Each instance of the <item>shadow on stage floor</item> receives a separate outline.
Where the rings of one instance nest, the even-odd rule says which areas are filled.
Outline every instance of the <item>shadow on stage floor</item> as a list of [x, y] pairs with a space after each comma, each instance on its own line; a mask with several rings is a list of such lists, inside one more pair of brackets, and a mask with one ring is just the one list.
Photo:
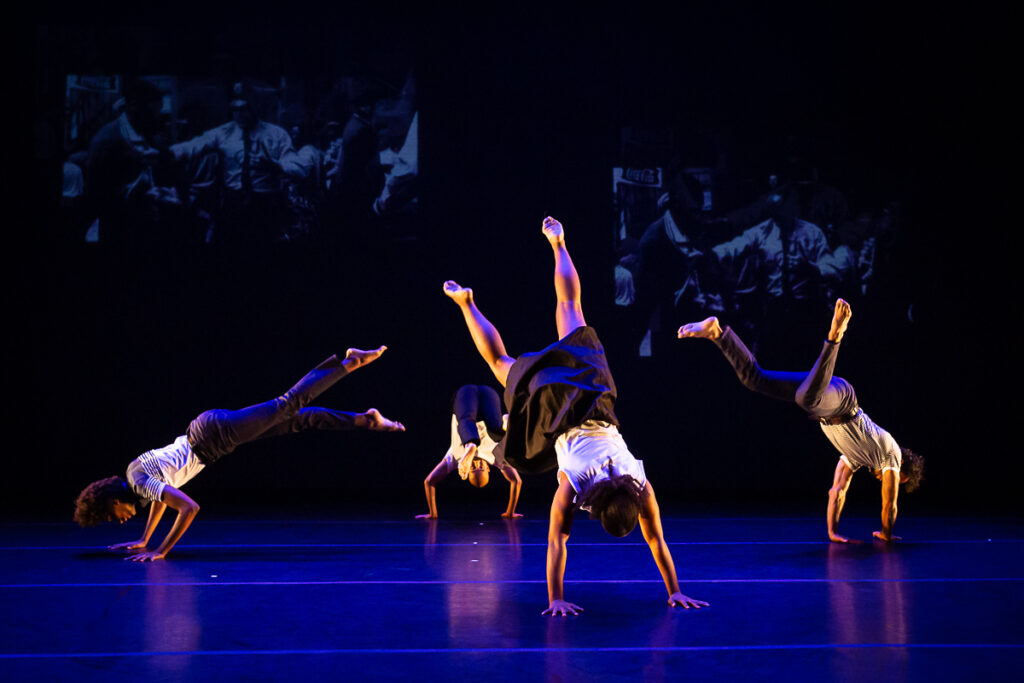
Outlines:
[[[638, 529], [624, 541], [607, 536], [594, 521], [578, 518], [569, 545], [565, 596], [586, 608], [582, 616], [554, 619], [539, 615], [546, 605], [545, 564], [547, 524], [541, 509], [522, 520], [363, 520], [340, 516], [316, 519], [264, 515], [199, 520], [167, 560], [150, 564], [125, 563], [102, 548], [134, 536], [141, 524], [80, 532], [68, 523], [11, 523], [0, 532], [0, 596], [6, 617], [0, 630], [0, 677], [4, 680], [90, 680], [125, 674], [145, 681], [336, 680], [582, 681], [587, 680], [714, 681], [1017, 680], [1024, 663], [1024, 528], [1017, 519], [901, 518], [902, 543], [889, 546], [870, 541], [844, 546], [826, 543], [821, 517], [665, 517], [664, 522], [684, 594], [711, 602], [704, 610], [669, 609], [664, 586]], [[869, 540], [875, 519], [844, 518], [844, 532]]]

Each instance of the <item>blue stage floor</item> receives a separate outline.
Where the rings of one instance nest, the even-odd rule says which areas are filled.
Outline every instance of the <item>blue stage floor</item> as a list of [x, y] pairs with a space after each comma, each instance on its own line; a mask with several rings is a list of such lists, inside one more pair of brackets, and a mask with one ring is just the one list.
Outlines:
[[[634, 681], [1020, 681], [1024, 670], [1024, 529], [1018, 520], [905, 517], [897, 526], [906, 540], [892, 547], [870, 541], [845, 547], [824, 542], [824, 517], [664, 518], [683, 593], [712, 603], [702, 610], [670, 609], [657, 569], [638, 530], [625, 540], [612, 539], [594, 522], [578, 517], [569, 543], [566, 598], [586, 608], [582, 616], [556, 619], [540, 616], [547, 603], [544, 575], [547, 523], [539, 509], [519, 522], [311, 519], [199, 519], [166, 562], [131, 564], [103, 550], [105, 544], [135, 538], [141, 522], [82, 532], [68, 523], [7, 523], [0, 534], [0, 681], [94, 680], [187, 681], [283, 680]], [[875, 519], [843, 519], [843, 532], [869, 539]]]

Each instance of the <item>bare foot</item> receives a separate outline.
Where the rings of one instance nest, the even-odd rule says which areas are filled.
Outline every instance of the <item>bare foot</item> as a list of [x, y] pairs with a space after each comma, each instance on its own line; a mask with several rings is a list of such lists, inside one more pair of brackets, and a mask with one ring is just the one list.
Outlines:
[[453, 280], [448, 280], [443, 285], [443, 293], [461, 306], [473, 302], [473, 292], [471, 288], [461, 286]]
[[390, 432], [395, 431], [405, 431], [404, 425], [400, 422], [391, 420], [383, 416], [378, 410], [372, 408], [364, 413], [360, 414], [360, 417], [364, 418], [363, 424], [359, 425], [369, 430]]
[[429, 513], [425, 513], [427, 514], [423, 514], [417, 515], [416, 514], [415, 519], [434, 519], [434, 520], [438, 519], [438, 515], [433, 515]]
[[472, 463], [475, 457], [477, 450], [477, 446], [473, 442], [465, 445], [465, 454], [459, 462], [458, 465], [458, 473], [461, 479], [466, 480], [472, 468]]
[[718, 339], [722, 333], [722, 329], [717, 318], [713, 316], [699, 322], [689, 323], [680, 327], [677, 334], [678, 338], [705, 338], [713, 340]]
[[828, 340], [836, 343], [840, 342], [847, 328], [849, 321], [852, 316], [852, 310], [849, 304], [844, 300], [839, 298], [836, 302]]
[[549, 216], [543, 220], [543, 225], [542, 230], [552, 247], [557, 247], [565, 244], [564, 228], [560, 222]]
[[351, 372], [372, 362], [378, 358], [387, 350], [387, 346], [381, 346], [376, 349], [370, 350], [362, 350], [354, 348], [349, 348], [346, 352], [343, 365]]

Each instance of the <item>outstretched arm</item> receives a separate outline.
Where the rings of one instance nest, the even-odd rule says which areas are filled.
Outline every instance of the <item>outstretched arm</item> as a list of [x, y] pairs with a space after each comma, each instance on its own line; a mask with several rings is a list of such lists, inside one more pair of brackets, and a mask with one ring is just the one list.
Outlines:
[[150, 509], [146, 524], [141, 538], [137, 541], [128, 542], [109, 546], [108, 550], [122, 550], [126, 551], [137, 550], [143, 550], [147, 547], [148, 542], [159, 523], [167, 506], [157, 500], [150, 503]]
[[669, 594], [668, 604], [673, 607], [678, 605], [687, 608], [693, 607], [698, 609], [703, 606], [709, 606], [709, 603], [687, 597], [680, 592], [676, 572], [669, 548], [664, 538], [659, 507], [652, 487], [648, 481], [641, 494], [641, 509], [639, 521], [643, 535], [650, 548], [653, 557], [663, 578], [667, 590]]
[[845, 502], [846, 494], [853, 476], [853, 471], [840, 459], [837, 464], [834, 476], [834, 481], [829, 493], [829, 498], [827, 512], [827, 519], [829, 539], [834, 542], [845, 543], [849, 542], [848, 538], [839, 535], [837, 531], [839, 519]]
[[887, 469], [881, 474], [882, 488], [882, 509], [881, 513], [882, 529], [873, 533], [874, 537], [884, 541], [898, 540], [900, 537], [892, 535], [893, 528], [897, 514], [897, 501], [899, 482], [899, 471], [892, 469]]
[[549, 607], [541, 613], [545, 615], [558, 616], [576, 615], [584, 610], [579, 606], [564, 600], [564, 588], [563, 583], [566, 559], [566, 543], [570, 533], [572, 524], [574, 491], [567, 478], [560, 474], [560, 483], [553, 499], [550, 514], [546, 569], [549, 600]]
[[164, 488], [160, 503], [177, 510], [177, 516], [173, 525], [162, 543], [155, 551], [139, 553], [126, 558], [133, 561], [152, 561], [166, 558], [167, 554], [184, 534], [199, 511], [199, 505], [185, 494], [172, 486], [168, 485]]
[[517, 514], [515, 510], [521, 490], [522, 482], [520, 475], [514, 468], [507, 464], [500, 465], [501, 473], [510, 484], [508, 509], [500, 516], [509, 519], [514, 519], [521, 518], [522, 514]]
[[436, 486], [453, 471], [454, 467], [449, 460], [447, 454], [430, 473], [424, 481], [425, 493], [429, 512], [426, 514], [416, 515], [415, 519], [437, 519], [438, 517], [436, 502]]
[[481, 313], [474, 302], [472, 289], [463, 287], [450, 279], [444, 283], [443, 290], [459, 307], [478, 351], [503, 387], [505, 386], [508, 373], [514, 361], [507, 353], [500, 335], [496, 329]]

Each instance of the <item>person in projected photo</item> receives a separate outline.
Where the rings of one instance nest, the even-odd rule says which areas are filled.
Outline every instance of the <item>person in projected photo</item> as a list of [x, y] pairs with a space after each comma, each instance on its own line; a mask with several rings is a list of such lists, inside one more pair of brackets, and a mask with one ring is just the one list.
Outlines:
[[384, 185], [379, 196], [374, 201], [372, 207], [374, 214], [384, 217], [406, 214], [414, 210], [417, 204], [418, 148], [418, 112], [414, 114], [401, 147], [394, 155], [392, 167], [385, 173]]
[[824, 232], [816, 225], [793, 215], [787, 208], [789, 203], [786, 197], [779, 196], [775, 212], [770, 212], [767, 219], [747, 229], [732, 239], [713, 246], [711, 250], [719, 276], [729, 283], [728, 289], [742, 311], [750, 311], [772, 301], [772, 306], [788, 308], [803, 303], [814, 305], [818, 303], [823, 289], [819, 262], [830, 253]]
[[701, 309], [714, 308], [721, 299], [706, 289], [718, 284], [705, 265], [713, 229], [702, 214], [702, 189], [698, 180], [678, 169], [672, 173], [669, 188], [658, 200], [659, 217], [646, 228], [639, 242], [636, 254], [635, 299], [645, 328], [646, 340], [641, 350], [642, 355], [653, 355], [653, 348], [670, 338], [671, 323], [662, 323], [673, 311], [696, 306]]
[[881, 529], [874, 532], [873, 537], [887, 542], [898, 539], [892, 532], [897, 513], [897, 497], [900, 484], [909, 492], [918, 488], [923, 477], [924, 459], [909, 449], [901, 448], [889, 433], [874, 423], [859, 406], [853, 385], [833, 373], [839, 347], [853, 312], [849, 305], [844, 299], [837, 299], [830, 329], [819, 357], [809, 372], [784, 372], [761, 369], [754, 356], [730, 327], [722, 328], [716, 316], [678, 328], [678, 338], [704, 338], [713, 341], [731, 364], [742, 384], [749, 389], [773, 398], [796, 403], [819, 423], [824, 434], [841, 454], [835, 470], [833, 484], [829, 491], [827, 526], [829, 538], [832, 542], [845, 543], [850, 540], [838, 534], [838, 524], [853, 474], [862, 467], [868, 468], [881, 483], [882, 506]]
[[304, 126], [294, 125], [289, 131], [294, 144], [298, 148], [296, 154], [298, 166], [308, 171], [307, 175], [301, 178], [293, 174], [287, 178], [286, 187], [290, 217], [287, 228], [283, 231], [282, 238], [292, 241], [306, 239], [320, 233], [320, 221], [318, 208], [323, 201], [323, 186], [322, 169], [323, 153], [312, 141], [312, 136]]
[[209, 130], [190, 140], [171, 145], [170, 150], [178, 162], [192, 160], [212, 152], [219, 154], [222, 192], [222, 204], [213, 233], [213, 241], [223, 243], [268, 243], [281, 240], [290, 222], [286, 182], [288, 178], [305, 179], [312, 172], [310, 156], [296, 154], [291, 137], [283, 127], [258, 119], [254, 100], [256, 93], [251, 86], [235, 83], [230, 103], [231, 121]]
[[558, 486], [550, 511], [547, 559], [548, 608], [542, 614], [557, 616], [576, 615], [583, 609], [563, 598], [566, 545], [576, 507], [588, 510], [612, 536], [625, 537], [639, 524], [667, 588], [669, 605], [698, 608], [709, 604], [681, 594], [671, 553], [664, 537], [658, 504], [642, 463], [630, 453], [618, 430], [614, 407], [617, 394], [603, 348], [594, 329], [587, 326], [582, 311], [580, 281], [566, 247], [562, 223], [548, 216], [543, 222], [543, 231], [554, 253], [555, 319], [559, 340], [543, 350], [514, 359], [507, 354], [500, 334], [476, 306], [472, 290], [450, 280], [444, 283], [443, 292], [459, 306], [475, 346], [505, 390], [505, 403], [509, 410], [507, 432], [495, 451], [520, 472], [537, 473], [558, 469]]
[[[93, 482], [80, 493], [75, 503], [74, 520], [83, 528], [107, 521], [126, 522], [142, 507], [150, 505], [149, 515], [141, 537], [137, 540], [110, 546], [111, 550], [128, 551], [132, 561], [163, 560], [189, 527], [199, 511], [199, 505], [179, 489], [206, 467], [243, 444], [268, 437], [310, 430], [338, 430], [405, 431], [402, 423], [388, 419], [372, 408], [362, 413], [345, 412], [308, 405], [318, 396], [348, 374], [376, 360], [388, 347], [382, 346], [373, 350], [348, 349], [344, 356], [333, 355], [315, 367], [279, 398], [238, 410], [209, 410], [202, 413], [189, 424], [186, 433], [167, 446], [145, 452], [130, 463], [125, 477], [110, 477]], [[175, 521], [161, 544], [154, 551], [146, 548], [167, 507], [177, 512]]]
[[899, 220], [900, 204], [893, 201], [884, 207], [874, 211], [867, 210], [859, 212], [854, 218], [838, 226], [830, 237], [830, 243], [836, 245], [832, 252], [819, 260], [819, 267], [831, 293], [846, 292], [855, 292], [864, 297], [880, 280], [884, 282], [887, 275], [893, 272], [890, 257], [897, 252], [892, 243]]
[[[771, 218], [787, 222], [800, 219], [820, 227], [831, 241], [834, 229], [849, 218], [849, 205], [843, 193], [838, 189], [822, 182], [817, 164], [805, 153], [794, 150], [778, 166], [779, 173], [771, 175], [769, 181], [772, 188], [749, 205], [729, 212], [727, 218], [734, 227], [741, 230]], [[799, 147], [800, 142], [789, 141]]]
[[373, 121], [374, 104], [381, 94], [368, 80], [361, 78], [352, 78], [347, 95], [347, 108], [350, 113], [343, 126], [336, 127], [340, 134], [327, 146], [324, 156], [327, 207], [333, 218], [333, 223], [342, 226], [366, 220], [372, 215], [374, 202], [383, 187], [384, 174], [380, 166], [378, 150], [378, 134]]
[[436, 488], [450, 474], [457, 471], [460, 478], [477, 488], [482, 488], [489, 483], [491, 466], [496, 467], [510, 484], [509, 499], [506, 510], [501, 514], [501, 518], [516, 519], [523, 517], [515, 511], [521, 490], [522, 481], [517, 471], [493, 452], [505, 433], [505, 421], [508, 415], [502, 416], [500, 398], [495, 390], [485, 385], [463, 385], [456, 393], [453, 400], [453, 411], [451, 425], [451, 441], [449, 449], [423, 482], [429, 513], [415, 516], [419, 519], [437, 519]]
[[99, 129], [90, 142], [84, 170], [84, 198], [88, 212], [97, 219], [98, 227], [97, 241], [104, 243], [132, 243], [146, 239], [149, 235], [159, 203], [166, 197], [168, 190], [159, 186], [157, 178], [160, 169], [168, 160], [165, 148], [161, 153], [159, 139], [164, 128], [163, 107], [164, 92], [155, 84], [144, 79], [127, 82], [124, 92], [123, 108], [114, 119]]

